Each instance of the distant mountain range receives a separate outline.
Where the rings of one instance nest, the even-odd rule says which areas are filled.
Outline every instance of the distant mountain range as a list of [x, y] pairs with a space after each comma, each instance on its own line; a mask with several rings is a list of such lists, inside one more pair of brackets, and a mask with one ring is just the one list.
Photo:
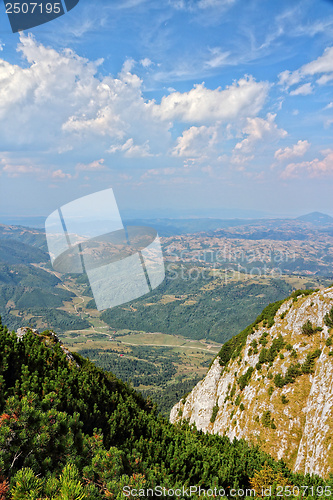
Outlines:
[[[331, 233], [333, 229], [333, 217], [318, 212], [314, 212], [294, 219], [280, 218], [265, 219], [261, 218], [255, 219], [235, 218], [231, 219], [203, 218], [174, 219], [170, 218], [144, 219], [137, 219], [125, 220], [125, 225], [130, 225], [149, 226], [153, 227], [158, 231], [159, 235], [164, 237], [201, 232], [210, 232], [230, 230], [223, 235], [229, 237], [234, 237], [230, 232], [231, 227], [235, 229], [231, 232], [242, 234], [245, 239], [251, 235], [251, 239], [306, 239], [310, 229], [309, 224], [312, 225], [314, 230]], [[280, 234], [272, 234], [278, 230]], [[249, 233], [247, 237], [245, 233]]]
[[[213, 212], [208, 210], [204, 211], [200, 211], [200, 215], [195, 215], [193, 210], [178, 212], [175, 210], [163, 210], [158, 213], [154, 213], [146, 211], [135, 211], [125, 210], [121, 212], [125, 222], [128, 225], [134, 221], [139, 222], [145, 222], [149, 225], [161, 225], [164, 227], [168, 226], [171, 231], [178, 229], [184, 226], [192, 228], [203, 227], [211, 229], [240, 225], [278, 221], [297, 221], [316, 224], [316, 225], [333, 223], [333, 218], [329, 215], [319, 212], [313, 212], [295, 218], [279, 217], [278, 216], [270, 217], [262, 212], [239, 210], [238, 211], [225, 209]], [[44, 229], [46, 217], [39, 216], [31, 217], [21, 217], [17, 216], [13, 217], [0, 215], [0, 225], [22, 226], [24, 227]]]
[[0, 216], [0, 225], [8, 225], [21, 226], [33, 228], [44, 228], [45, 224], [46, 217], [40, 216], [31, 217], [17, 216], [6, 216], [2, 215], [4, 216]]

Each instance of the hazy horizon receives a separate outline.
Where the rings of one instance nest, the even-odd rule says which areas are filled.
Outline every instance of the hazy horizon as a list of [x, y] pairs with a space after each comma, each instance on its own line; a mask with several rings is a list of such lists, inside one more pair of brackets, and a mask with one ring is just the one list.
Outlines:
[[[300, 217], [312, 213], [318, 212], [318, 211], [295, 215], [261, 214], [259, 212], [257, 216], [249, 215], [253, 212], [240, 211], [238, 215], [236, 213], [223, 216], [223, 214], [210, 216], [206, 214], [196, 215], [190, 210], [186, 213], [174, 213], [168, 216], [166, 211], [165, 213], [162, 211], [158, 213], [124, 210], [121, 215], [124, 222], [128, 220], [142, 219], [145, 220], [180, 220], [178, 221], [189, 219], [191, 220], [214, 219], [223, 221], [228, 220], [243, 220], [247, 221], [264, 220], [295, 220]], [[0, 213], [0, 225], [14, 225], [25, 226], [29, 228], [44, 228], [46, 216], [2, 216]], [[333, 217], [333, 213], [327, 213], [323, 214]]]

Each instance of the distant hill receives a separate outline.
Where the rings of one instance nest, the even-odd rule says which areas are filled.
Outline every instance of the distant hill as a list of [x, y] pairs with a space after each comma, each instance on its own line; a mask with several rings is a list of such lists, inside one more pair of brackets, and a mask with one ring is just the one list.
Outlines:
[[160, 219], [130, 219], [124, 221], [126, 226], [145, 226], [152, 227], [157, 230], [160, 236], [167, 237], [174, 235], [190, 234], [200, 232], [215, 231], [224, 228], [243, 226], [250, 224], [248, 223], [254, 224], [259, 222], [259, 219], [215, 219], [211, 218], [183, 219]]
[[43, 262], [47, 262], [49, 259], [49, 255], [45, 252], [31, 245], [26, 244], [14, 239], [0, 239], [0, 261], [9, 264], [26, 264]]
[[[161, 332], [165, 334], [175, 334], [197, 340], [204, 338], [217, 342], [225, 342], [247, 325], [249, 320], [253, 321], [263, 308], [270, 303], [283, 298], [291, 293], [292, 287], [285, 281], [271, 279], [264, 283], [248, 282], [218, 283], [214, 277], [204, 276], [194, 280], [190, 278], [191, 274], [186, 275], [183, 270], [176, 278], [169, 271], [164, 282], [149, 295], [132, 302], [130, 311], [125, 307], [121, 306], [106, 310], [101, 313], [100, 318], [113, 329], [140, 330], [150, 332]], [[163, 301], [164, 296], [176, 297], [167, 303]]]
[[333, 223], [333, 217], [329, 216], [329, 215], [318, 212], [313, 212], [299, 217], [296, 219], [301, 221], [308, 222], [309, 222], [313, 224], [322, 224]]
[[0, 240], [15, 240], [30, 246], [36, 247], [44, 251], [47, 251], [47, 246], [45, 234], [43, 230], [39, 229], [35, 229], [29, 228], [22, 226], [13, 226], [0, 224]]
[[32, 228], [44, 228], [45, 224], [46, 217], [40, 216], [35, 216], [30, 217], [24, 216], [18, 217], [20, 216], [10, 216], [0, 215], [0, 224], [3, 225], [10, 225], [27, 227]]

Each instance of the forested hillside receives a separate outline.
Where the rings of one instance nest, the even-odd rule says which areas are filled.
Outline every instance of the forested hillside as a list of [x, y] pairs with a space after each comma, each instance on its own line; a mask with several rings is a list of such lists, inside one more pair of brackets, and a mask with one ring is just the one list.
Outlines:
[[[22, 318], [20, 317], [24, 314], [29, 317], [29, 324], [35, 326], [39, 316], [44, 318], [46, 325], [56, 325], [59, 330], [77, 329], [89, 327], [89, 323], [83, 319], [69, 314], [65, 311], [57, 309], [63, 306], [65, 301], [71, 301], [75, 294], [58, 286], [62, 281], [53, 274], [37, 267], [25, 264], [10, 265], [0, 261], [0, 311], [5, 322], [12, 328], [16, 328], [21, 326]], [[17, 248], [17, 242], [13, 248]]]
[[[198, 432], [187, 424], [173, 425], [157, 414], [152, 405], [130, 387], [116, 378], [113, 374], [102, 371], [80, 356], [70, 354], [60, 343], [53, 333], [47, 331], [39, 335], [28, 330], [22, 340], [0, 325], [0, 466], [1, 472], [0, 495], [11, 499], [96, 500], [104, 498], [124, 499], [123, 488], [154, 488], [159, 485], [168, 489], [196, 486], [224, 489], [227, 494], [232, 488], [262, 487], [277, 482], [283, 485], [305, 486], [316, 488], [330, 485], [319, 478], [292, 474], [282, 461], [276, 462], [269, 456], [241, 440], [230, 443], [229, 439]], [[170, 492], [163, 495], [169, 498], [187, 498], [186, 494], [177, 495]], [[302, 498], [317, 498], [316, 494]], [[194, 493], [191, 498], [200, 498]], [[135, 498], [134, 493], [127, 498]]]
[[[194, 339], [200, 339], [204, 338], [218, 342], [225, 342], [249, 324], [250, 319], [255, 318], [268, 303], [287, 297], [292, 289], [291, 285], [281, 279], [267, 279], [261, 282], [250, 281], [244, 283], [240, 281], [226, 283], [208, 272], [196, 279], [191, 276], [191, 268], [185, 270], [183, 274], [177, 269], [178, 274], [175, 278], [171, 272], [167, 273], [165, 281], [147, 297], [143, 297], [130, 303], [130, 309], [127, 305], [105, 310], [101, 315], [101, 319], [115, 329], [141, 330], [151, 332], [160, 332], [180, 335]], [[164, 298], [168, 294], [168, 301]]]

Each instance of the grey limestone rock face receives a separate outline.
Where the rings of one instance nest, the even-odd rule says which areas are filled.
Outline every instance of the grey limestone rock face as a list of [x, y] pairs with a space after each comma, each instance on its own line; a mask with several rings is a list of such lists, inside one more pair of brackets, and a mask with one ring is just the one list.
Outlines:
[[38, 335], [39, 335], [39, 331], [36, 329], [32, 329], [27, 327], [24, 327], [17, 329], [16, 333], [18, 341], [22, 340], [25, 335], [30, 331], [35, 334]]
[[[243, 438], [252, 443], [258, 445], [277, 459], [283, 459], [295, 471], [305, 473], [316, 473], [326, 478], [333, 469], [333, 346], [326, 345], [326, 340], [333, 334], [325, 324], [324, 318], [333, 306], [333, 288], [328, 288], [309, 295], [287, 300], [276, 313], [274, 324], [271, 328], [264, 327], [262, 323], [258, 324], [258, 329], [249, 335], [239, 357], [231, 360], [225, 367], [221, 367], [218, 356], [213, 362], [204, 379], [197, 384], [189, 394], [172, 408], [169, 421], [176, 422], [185, 419], [203, 431], [228, 436], [230, 440]], [[264, 338], [268, 341], [264, 348], [269, 349], [274, 339], [282, 336], [285, 345], [277, 354], [273, 362], [258, 365], [260, 353], [264, 347], [260, 342], [264, 333], [268, 335]], [[299, 365], [299, 373], [294, 382], [278, 387], [274, 382], [274, 377], [278, 374], [285, 376], [290, 365]], [[309, 354], [318, 351], [310, 374], [304, 373], [301, 369]], [[302, 327], [308, 320], [318, 329], [312, 336], [307, 336], [302, 333]], [[254, 368], [249, 381], [242, 391], [239, 383], [239, 377], [245, 374], [250, 367]], [[252, 348], [254, 339], [258, 345], [256, 354]], [[215, 418], [212, 418], [213, 409], [217, 404], [218, 408]], [[287, 349], [289, 343], [292, 347]]]

